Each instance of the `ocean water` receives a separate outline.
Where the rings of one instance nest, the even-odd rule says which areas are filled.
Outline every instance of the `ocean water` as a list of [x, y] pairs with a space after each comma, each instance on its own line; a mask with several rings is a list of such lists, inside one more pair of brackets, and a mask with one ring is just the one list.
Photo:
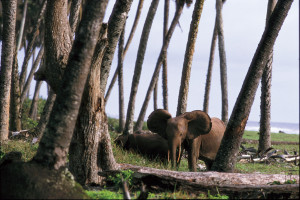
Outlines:
[[[289, 123], [275, 122], [271, 122], [271, 132], [274, 133], [279, 133], [281, 131], [288, 134], [299, 134], [299, 124], [295, 123]], [[259, 131], [259, 122], [249, 121], [248, 121], [246, 126], [245, 129], [245, 130], [252, 131]]]

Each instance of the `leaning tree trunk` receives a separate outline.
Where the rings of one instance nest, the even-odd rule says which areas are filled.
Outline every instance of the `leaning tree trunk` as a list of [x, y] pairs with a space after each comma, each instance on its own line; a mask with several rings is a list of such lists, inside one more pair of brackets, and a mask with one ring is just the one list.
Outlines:
[[21, 46], [23, 35], [25, 23], [26, 16], [27, 10], [28, 0], [25, 0], [23, 5], [23, 9], [22, 18], [20, 26], [18, 39], [16, 51], [18, 52]]
[[118, 131], [122, 133], [125, 125], [124, 106], [124, 89], [123, 72], [123, 68], [124, 50], [124, 42], [125, 30], [125, 26], [124, 29], [120, 37], [119, 43], [118, 62], [118, 74], [119, 92], [119, 129]]
[[223, 3], [222, 0], [217, 0], [216, 3], [216, 7], [217, 13], [216, 17], [218, 36], [219, 49], [220, 65], [221, 84], [222, 96], [222, 120], [226, 125], [228, 121], [228, 105], [227, 78], [227, 67], [225, 50], [224, 37], [223, 25], [222, 12]]
[[208, 67], [206, 80], [205, 91], [204, 97], [203, 110], [204, 112], [208, 113], [209, 107], [209, 98], [211, 82], [212, 72], [214, 59], [215, 49], [217, 38], [217, 30], [216, 23], [215, 21], [214, 31], [213, 29], [213, 34], [210, 51], [210, 54]]
[[195, 46], [198, 31], [198, 27], [200, 19], [202, 12], [204, 0], [196, 0], [189, 32], [188, 40], [186, 48], [185, 55], [182, 72], [180, 89], [179, 92], [177, 110], [176, 116], [178, 116], [186, 112], [187, 102], [187, 101], [189, 86], [190, 75], [193, 57]]
[[171, 38], [176, 26], [177, 25], [183, 9], [184, 5], [184, 1], [179, 1], [177, 4], [176, 11], [173, 19], [167, 34], [166, 39], [162, 46], [156, 65], [155, 70], [151, 79], [151, 81], [148, 87], [148, 88], [145, 99], [136, 124], [135, 126], [135, 130], [142, 130], [143, 122], [147, 108], [151, 95], [151, 94], [158, 79], [159, 72], [163, 61], [165, 57]]
[[78, 184], [72, 180], [72, 175], [66, 170], [65, 166], [69, 147], [73, 133], [84, 88], [90, 69], [93, 54], [96, 44], [100, 29], [104, 16], [108, 1], [88, 0], [82, 20], [80, 24], [78, 34], [75, 40], [63, 78], [62, 86], [58, 93], [46, 130], [40, 142], [37, 152], [32, 161], [27, 163], [19, 162], [12, 162], [1, 167], [1, 181], [0, 188], [2, 198], [30, 198], [45, 199], [50, 198], [63, 199], [80, 199], [87, 198], [86, 194]]
[[36, 83], [35, 90], [32, 100], [32, 101], [29, 112], [29, 117], [34, 120], [37, 120], [38, 109], [39, 93], [42, 83], [42, 81], [37, 81]]
[[[105, 113], [105, 107], [103, 95], [100, 89], [100, 68], [104, 50], [107, 44], [107, 25], [103, 23], [97, 45], [94, 53], [91, 67], [83, 95], [78, 116], [74, 133], [70, 147], [69, 158], [69, 169], [75, 177], [75, 180], [82, 185], [89, 184], [98, 184], [102, 182], [97, 173], [105, 169], [117, 169], [117, 166], [113, 157], [111, 147], [106, 150], [112, 157], [112, 162], [108, 168], [103, 160], [106, 155], [99, 156], [101, 149], [100, 143], [108, 133], [107, 120]], [[110, 141], [108, 141], [110, 147]]]
[[216, 156], [215, 161], [212, 167], [213, 171], [233, 172], [234, 170], [237, 159], [236, 160], [244, 131], [252, 105], [254, 100], [255, 94], [264, 70], [267, 62], [270, 57], [276, 39], [283, 23], [292, 4], [293, 0], [279, 0], [269, 20], [259, 44], [251, 63], [242, 87], [234, 107], [223, 138], [218, 152]]
[[[261, 112], [260, 119], [260, 131], [259, 129], [260, 134], [259, 141], [258, 150], [260, 151], [264, 151], [271, 147], [271, 140], [270, 127], [270, 123], [271, 95], [271, 88], [272, 68], [273, 54], [272, 52], [270, 58], [268, 61], [263, 73], [261, 83], [261, 103], [260, 108]], [[266, 24], [267, 24], [271, 14], [277, 2], [277, 0], [269, 0], [267, 14], [266, 20]]]
[[10, 101], [11, 81], [11, 77], [13, 65], [13, 59], [15, 47], [15, 34], [16, 18], [17, 0], [11, 1], [2, 1], [3, 28], [2, 43], [1, 65], [0, 74], [0, 141], [1, 143], [8, 138], [9, 128], [9, 117]]
[[132, 81], [130, 96], [128, 105], [127, 110], [126, 120], [124, 129], [123, 134], [132, 134], [133, 132], [133, 125], [135, 102], [136, 95], [140, 78], [143, 63], [148, 40], [150, 32], [154, 17], [155, 16], [159, 0], [153, 0], [149, 8], [147, 16], [145, 22], [140, 40], [139, 46], [137, 54], [135, 66], [134, 73]]
[[100, 87], [102, 94], [105, 94], [105, 90], [112, 62], [113, 56], [114, 58], [115, 49], [119, 40], [119, 38], [124, 28], [125, 22], [133, 0], [117, 0], [115, 4], [111, 15], [108, 22], [108, 44], [105, 50], [104, 55], [102, 60], [100, 78], [101, 85]]
[[[162, 76], [162, 80], [163, 96], [163, 106], [165, 110], [168, 110], [168, 90], [167, 67], [167, 53], [163, 62]], [[164, 18], [163, 35], [163, 42], [165, 42], [165, 38], [167, 34], [168, 30], [169, 12], [169, 0], [165, 0], [164, 11]]]
[[[140, 16], [143, 5], [144, 0], [140, 0], [138, 6], [134, 22], [129, 36], [127, 40], [127, 42], [125, 46], [124, 52], [123, 59], [124, 60], [126, 54], [133, 37], [140, 18]], [[113, 77], [107, 91], [105, 95], [105, 104], [108, 101], [110, 94], [115, 83], [118, 75], [119, 70], [117, 67], [114, 73]]]
[[74, 36], [76, 31], [77, 26], [79, 19], [80, 8], [81, 6], [82, 0], [72, 0], [71, 6], [70, 13], [69, 21], [72, 34], [72, 36]]
[[22, 129], [21, 116], [21, 106], [19, 82], [18, 67], [17, 52], [15, 52], [15, 53], [12, 72], [11, 76], [12, 78], [11, 82], [10, 105], [10, 124], [9, 122], [10, 130], [13, 131], [18, 131]]

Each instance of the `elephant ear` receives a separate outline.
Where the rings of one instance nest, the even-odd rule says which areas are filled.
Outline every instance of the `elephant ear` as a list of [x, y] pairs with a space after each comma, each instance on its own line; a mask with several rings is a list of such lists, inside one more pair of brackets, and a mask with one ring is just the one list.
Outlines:
[[154, 111], [149, 115], [147, 122], [147, 125], [149, 130], [155, 133], [157, 133], [161, 136], [165, 138], [167, 137], [166, 134], [167, 121], [172, 117], [170, 113], [167, 111], [163, 109], [158, 109]]
[[188, 129], [187, 138], [189, 139], [193, 139], [201, 135], [207, 134], [210, 132], [212, 125], [211, 119], [208, 114], [200, 110], [196, 110], [194, 111], [185, 113], [182, 115], [188, 122]]

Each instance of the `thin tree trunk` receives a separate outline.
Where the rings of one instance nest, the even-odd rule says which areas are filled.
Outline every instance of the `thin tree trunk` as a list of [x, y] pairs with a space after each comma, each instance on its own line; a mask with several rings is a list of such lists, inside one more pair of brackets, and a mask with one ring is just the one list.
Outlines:
[[35, 40], [39, 33], [39, 28], [41, 23], [44, 16], [44, 13], [46, 9], [47, 0], [44, 0], [43, 4], [40, 11], [37, 21], [33, 29], [32, 36], [32, 38], [26, 49], [25, 55], [21, 70], [19, 82], [20, 86], [21, 93], [22, 92], [26, 77], [27, 73], [27, 69], [29, 60], [33, 52], [35, 41]]
[[124, 89], [123, 82], [124, 84], [123, 77], [123, 62], [124, 56], [123, 58], [124, 52], [124, 43], [125, 27], [120, 37], [119, 43], [118, 62], [118, 67], [119, 69], [118, 74], [119, 92], [119, 129], [118, 131], [122, 133], [125, 125], [124, 106]]
[[25, 0], [24, 2], [23, 9], [22, 18], [19, 31], [19, 35], [17, 45], [17, 52], [18, 52], [21, 46], [22, 41], [23, 37], [23, 33], [24, 29], [26, 16], [27, 10], [28, 0]]
[[11, 74], [12, 74], [15, 45], [15, 36], [16, 18], [17, 0], [13, 0], [11, 1], [2, 1], [2, 10], [3, 22], [2, 45], [1, 63], [0, 76], [0, 142], [2, 143], [3, 141], [8, 139], [9, 127], [9, 115], [10, 103], [11, 81]]
[[151, 28], [156, 11], [158, 6], [159, 0], [153, 0], [148, 11], [147, 15], [140, 40], [139, 46], [137, 54], [135, 66], [134, 73], [132, 81], [130, 96], [128, 105], [127, 110], [126, 121], [123, 133], [125, 135], [134, 133], [133, 132], [133, 121], [134, 117], [135, 101], [137, 91], [141, 73], [143, 63], [148, 40]]
[[209, 98], [211, 82], [212, 72], [214, 59], [215, 49], [217, 38], [217, 30], [216, 23], [215, 21], [214, 31], [213, 29], [213, 34], [210, 51], [209, 63], [208, 66], [206, 82], [205, 89], [204, 100], [203, 107], [203, 111], [207, 113], [208, 113], [209, 107]]
[[15, 53], [12, 72], [11, 77], [12, 77], [11, 82], [10, 104], [10, 117], [9, 115], [10, 121], [10, 128], [8, 128], [12, 131], [18, 131], [22, 129], [21, 117], [21, 113], [20, 94], [19, 82], [18, 67], [17, 52], [15, 52]]
[[158, 81], [155, 85], [153, 93], [154, 93], [153, 98], [153, 102], [154, 110], [156, 110], [158, 106], [157, 105], [157, 100], [158, 86]]
[[44, 46], [42, 46], [36, 59], [35, 60], [28, 77], [21, 94], [21, 98], [20, 99], [22, 105], [26, 97], [26, 94], [29, 90], [31, 82], [33, 78], [34, 73], [36, 70], [44, 54]]
[[[105, 113], [105, 107], [103, 95], [100, 89], [100, 69], [104, 51], [107, 44], [107, 25], [103, 24], [93, 57], [92, 63], [85, 87], [74, 132], [74, 133], [70, 147], [69, 160], [69, 169], [75, 177], [76, 181], [83, 185], [88, 184], [100, 184], [102, 180], [97, 173], [103, 170], [103, 165], [107, 165], [103, 161], [105, 155], [99, 155], [103, 148], [101, 144], [108, 133], [107, 120]], [[110, 165], [111, 169], [117, 169], [117, 165], [114, 159], [109, 141], [106, 158], [107, 157], [111, 156], [112, 158]]]
[[178, 100], [177, 111], [176, 116], [178, 116], [186, 112], [188, 94], [189, 86], [190, 75], [193, 57], [198, 30], [198, 27], [200, 19], [202, 12], [204, 0], [196, 0], [189, 32], [188, 40], [186, 48], [185, 55], [182, 72], [181, 81]]
[[69, 21], [72, 34], [72, 37], [74, 37], [76, 30], [78, 22], [80, 9], [82, 1], [83, 0], [72, 0], [71, 6], [70, 13]]
[[219, 52], [220, 62], [220, 72], [221, 80], [222, 100], [222, 120], [226, 125], [228, 121], [228, 93], [227, 88], [228, 90], [227, 81], [227, 67], [225, 50], [224, 35], [223, 27], [222, 10], [223, 4], [222, 0], [217, 0], [216, 3], [217, 16], [216, 16], [218, 35]]
[[[137, 26], [139, 21], [141, 12], [143, 5], [144, 0], [140, 0], [140, 2], [139, 2], [135, 18], [130, 34], [127, 41], [123, 55], [123, 61], [124, 59], [126, 54], [133, 37]], [[118, 74], [119, 69], [117, 67], [116, 69], [108, 89], [105, 95], [105, 104], [108, 101], [110, 94], [116, 81]]]
[[[167, 67], [167, 53], [163, 62], [162, 76], [162, 80], [163, 96], [163, 106], [165, 110], [168, 110], [168, 90]], [[168, 30], [169, 12], [169, 0], [165, 0], [164, 11], [164, 18], [163, 35], [163, 42], [165, 42], [165, 38], [167, 34]]]
[[127, 0], [125, 1], [121, 0], [117, 0], [115, 4], [111, 15], [108, 22], [108, 46], [106, 47], [104, 55], [102, 60], [100, 78], [101, 85], [100, 89], [102, 94], [105, 94], [105, 90], [110, 70], [113, 57], [114, 57], [115, 49], [119, 40], [120, 35], [124, 28], [125, 22], [133, 0]]
[[164, 42], [159, 55], [156, 65], [155, 70], [151, 79], [151, 81], [148, 88], [144, 102], [141, 110], [136, 124], [134, 129], [137, 130], [142, 130], [143, 122], [147, 108], [151, 95], [151, 94], [158, 79], [158, 75], [167, 51], [168, 46], [170, 42], [171, 38], [176, 26], [177, 25], [183, 9], [184, 3], [185, 2], [181, 1], [177, 3], [176, 11], [173, 19], [167, 34], [165, 42]]
[[[37, 126], [35, 128], [33, 135], [39, 138], [40, 140], [45, 130], [47, 124], [49, 120], [52, 109], [56, 98], [56, 94], [50, 89], [49, 94], [48, 92], [48, 97], [46, 101], [45, 105], [43, 109], [43, 111], [40, 117], [40, 119]], [[40, 82], [42, 81], [37, 81]]]
[[218, 152], [216, 156], [215, 161], [212, 167], [213, 171], [233, 172], [235, 167], [236, 162], [239, 149], [244, 131], [252, 105], [254, 100], [255, 94], [267, 62], [270, 57], [276, 39], [283, 23], [292, 4], [293, 0], [279, 0], [269, 20], [259, 44], [251, 63], [242, 87], [234, 107], [223, 138]]
[[42, 166], [46, 166], [51, 169], [58, 169], [61, 167], [65, 166], [67, 159], [68, 151], [74, 130], [84, 88], [90, 69], [92, 58], [101, 26], [104, 16], [107, 4], [107, 1], [91, 0], [87, 2], [87, 3], [83, 17], [79, 27], [78, 35], [75, 40], [67, 67], [63, 77], [63, 81], [52, 110], [49, 121], [39, 145], [37, 152], [33, 159], [37, 163]]
[[[259, 141], [258, 150], [260, 151], [264, 151], [270, 147], [271, 147], [271, 143], [270, 124], [270, 119], [271, 115], [270, 111], [271, 107], [271, 89], [272, 67], [273, 57], [273, 53], [272, 51], [270, 58], [268, 61], [263, 73], [261, 83], [261, 103], [260, 107], [261, 111], [260, 120], [260, 131], [259, 129], [260, 134]], [[266, 26], [277, 1], [277, 0], [269, 0], [266, 21]]]
[[29, 112], [29, 117], [34, 120], [37, 120], [38, 106], [39, 97], [39, 93], [42, 83], [42, 81], [37, 81], [36, 83], [34, 95], [32, 99], [32, 101]]

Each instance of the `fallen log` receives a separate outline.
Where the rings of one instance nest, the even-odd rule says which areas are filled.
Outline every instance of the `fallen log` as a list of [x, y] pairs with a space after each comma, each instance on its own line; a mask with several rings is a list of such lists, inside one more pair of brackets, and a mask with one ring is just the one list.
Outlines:
[[[232, 173], [210, 172], [179, 172], [175, 171], [154, 169], [154, 168], [141, 167], [128, 164], [120, 164], [120, 169], [125, 170], [129, 169], [133, 171], [133, 180], [136, 186], [142, 183], [146, 185], [147, 189], [152, 192], [169, 191], [173, 192], [175, 191], [185, 191], [191, 193], [197, 194], [210, 192], [212, 194], [220, 194], [229, 196], [229, 198], [255, 199], [260, 198], [299, 198], [299, 176], [294, 175], [266, 174], [250, 174]], [[121, 173], [118, 170], [114, 171], [99, 172], [99, 176], [107, 177], [115, 173]], [[288, 180], [293, 180], [294, 184], [282, 184]], [[281, 185], [272, 185], [273, 183], [279, 184]]]

